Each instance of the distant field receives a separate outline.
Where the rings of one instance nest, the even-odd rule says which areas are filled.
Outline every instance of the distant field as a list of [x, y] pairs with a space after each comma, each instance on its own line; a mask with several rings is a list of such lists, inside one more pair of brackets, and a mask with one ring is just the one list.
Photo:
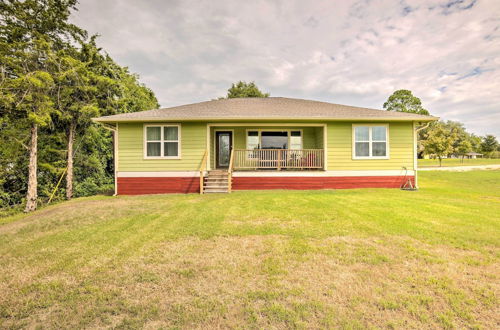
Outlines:
[[214, 195], [171, 195], [80, 198], [48, 207], [29, 215], [22, 214], [0, 220], [0, 328], [262, 328], [266, 329], [303, 328], [472, 328], [493, 329], [499, 326], [500, 264], [500, 171], [472, 171], [468, 172], [421, 172], [420, 177], [421, 191], [415, 192], [392, 189], [369, 189], [326, 191], [253, 191]]
[[[463, 163], [461, 159], [442, 159], [442, 166], [464, 166], [483, 165], [500, 164], [500, 159], [479, 158], [477, 159], [463, 159]], [[418, 159], [418, 167], [432, 167], [439, 166], [439, 159]]]

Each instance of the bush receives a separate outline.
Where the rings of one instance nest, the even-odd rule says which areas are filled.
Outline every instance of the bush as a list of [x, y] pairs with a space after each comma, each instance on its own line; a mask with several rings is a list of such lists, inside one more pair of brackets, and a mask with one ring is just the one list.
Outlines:
[[111, 195], [114, 191], [114, 183], [108, 183], [100, 184], [96, 183], [94, 178], [90, 177], [81, 182], [75, 183], [74, 191], [75, 197], [79, 197], [90, 196], [100, 194]]
[[500, 158], [500, 151], [494, 151], [488, 154], [488, 158], [496, 159]]

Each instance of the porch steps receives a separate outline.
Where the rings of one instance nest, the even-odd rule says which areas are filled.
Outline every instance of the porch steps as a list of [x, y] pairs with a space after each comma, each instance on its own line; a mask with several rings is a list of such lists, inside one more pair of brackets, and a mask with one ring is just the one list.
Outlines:
[[208, 175], [204, 179], [204, 193], [228, 193], [228, 172], [225, 170], [212, 170], [208, 171]]

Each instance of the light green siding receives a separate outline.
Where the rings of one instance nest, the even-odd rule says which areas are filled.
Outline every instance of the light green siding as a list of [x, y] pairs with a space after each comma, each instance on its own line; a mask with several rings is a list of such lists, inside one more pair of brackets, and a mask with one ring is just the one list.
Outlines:
[[118, 171], [132, 172], [137, 171], [192, 171], [199, 170], [202, 158], [206, 148], [206, 123], [181, 123], [181, 159], [144, 159], [143, 123], [120, 123], [118, 127]]
[[[207, 146], [207, 123], [199, 122], [182, 122], [181, 127], [181, 159], [144, 159], [143, 123], [120, 123], [118, 127], [118, 171], [125, 172], [172, 171], [195, 171], [199, 170], [204, 152]], [[403, 166], [413, 170], [414, 159], [413, 138], [413, 122], [389, 122], [389, 159], [382, 159], [374, 160], [370, 159], [358, 160], [352, 159], [352, 122], [327, 122], [327, 170], [400, 170]], [[232, 130], [234, 134], [234, 148], [239, 149], [246, 149], [246, 129], [303, 129], [303, 144], [305, 149], [312, 148], [319, 149], [324, 147], [323, 142], [323, 127], [302, 126], [298, 123], [292, 126], [236, 126], [210, 127], [210, 161], [212, 169], [215, 163], [214, 150], [214, 130]], [[324, 124], [319, 122], [314, 124]]]
[[323, 131], [324, 130], [323, 127], [315, 127], [314, 130], [315, 144], [315, 148], [320, 148], [320, 149], [324, 148], [324, 144], [323, 142], [324, 138]]
[[328, 122], [327, 136], [328, 156], [328, 170], [400, 170], [403, 166], [413, 170], [414, 159], [413, 148], [413, 122], [393, 122], [389, 123], [389, 159], [370, 159], [356, 160], [352, 159], [352, 122]]

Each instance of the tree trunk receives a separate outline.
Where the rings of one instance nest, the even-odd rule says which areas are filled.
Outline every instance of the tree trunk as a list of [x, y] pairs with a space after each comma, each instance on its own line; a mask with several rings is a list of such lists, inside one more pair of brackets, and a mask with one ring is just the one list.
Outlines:
[[442, 165], [442, 158], [440, 157], [438, 157], [439, 161], [439, 167], [443, 166]]
[[66, 186], [66, 198], [70, 200], [73, 196], [73, 149], [76, 126], [74, 122], [72, 121], [69, 128], [68, 140], [67, 151], [67, 163]]
[[26, 197], [26, 203], [25, 212], [30, 212], [36, 210], [37, 204], [37, 144], [37, 140], [38, 128], [36, 124], [32, 124], [31, 129], [31, 138], [29, 150], [28, 187]]

